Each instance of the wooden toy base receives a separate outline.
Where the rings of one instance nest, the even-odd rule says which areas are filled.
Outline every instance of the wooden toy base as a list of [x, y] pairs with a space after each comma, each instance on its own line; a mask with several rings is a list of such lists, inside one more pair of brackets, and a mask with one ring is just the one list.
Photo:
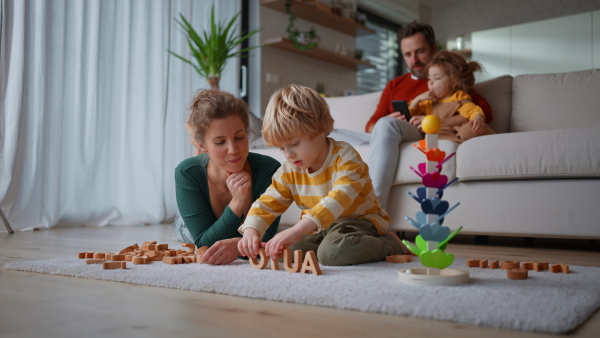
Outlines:
[[[467, 283], [470, 281], [469, 272], [456, 269], [442, 269], [442, 270], [434, 268], [419, 267], [415, 268], [400, 269], [398, 272], [398, 280], [403, 283], [420, 285], [443, 286], [458, 285]], [[411, 273], [406, 273], [407, 269], [411, 271]]]

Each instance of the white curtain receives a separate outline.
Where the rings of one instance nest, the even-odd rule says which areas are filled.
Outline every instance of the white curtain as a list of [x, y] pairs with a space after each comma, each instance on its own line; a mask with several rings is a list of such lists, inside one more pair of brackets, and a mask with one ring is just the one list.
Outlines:
[[[209, 86], [191, 67], [168, 54], [168, 48], [182, 55], [189, 55], [186, 39], [174, 20], [182, 12], [199, 31], [208, 28], [211, 0], [3, 0], [0, 75], [0, 206], [15, 230], [50, 227], [57, 225], [126, 225], [170, 221], [176, 214], [173, 171], [179, 162], [192, 154], [184, 126], [188, 106], [195, 90]], [[220, 84], [222, 89], [237, 94], [237, 61], [230, 61]], [[217, 18], [230, 19], [241, 9], [239, 0], [215, 1]]]

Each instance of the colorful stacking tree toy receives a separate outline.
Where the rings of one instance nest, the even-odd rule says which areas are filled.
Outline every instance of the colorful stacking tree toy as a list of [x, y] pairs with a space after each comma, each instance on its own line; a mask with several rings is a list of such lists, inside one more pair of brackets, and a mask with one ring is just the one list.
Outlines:
[[418, 188], [415, 195], [411, 190], [406, 192], [420, 204], [422, 210], [416, 213], [416, 220], [405, 215], [405, 219], [412, 225], [418, 229], [420, 233], [413, 244], [405, 240], [402, 241], [415, 255], [419, 256], [424, 268], [403, 269], [399, 271], [399, 279], [405, 283], [437, 285], [452, 285], [461, 284], [469, 281], [469, 275], [466, 271], [451, 269], [446, 269], [454, 262], [454, 255], [445, 252], [448, 241], [462, 230], [462, 226], [451, 233], [450, 228], [443, 225], [446, 216], [461, 203], [456, 203], [451, 209], [448, 201], [442, 200], [444, 190], [457, 181], [458, 177], [448, 183], [448, 176], [441, 174], [442, 166], [444, 162], [453, 157], [455, 153], [446, 156], [446, 153], [438, 148], [438, 133], [441, 128], [441, 121], [437, 116], [429, 115], [423, 119], [421, 126], [425, 134], [425, 139], [413, 145], [426, 155], [426, 161], [419, 164], [417, 169], [410, 167], [414, 172], [422, 178], [423, 186]]

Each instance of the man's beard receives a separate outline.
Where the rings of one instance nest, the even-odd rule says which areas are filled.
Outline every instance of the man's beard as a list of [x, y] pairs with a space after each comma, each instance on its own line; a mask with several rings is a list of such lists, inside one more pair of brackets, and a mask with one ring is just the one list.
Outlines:
[[[419, 79], [423, 79], [427, 77], [425, 73], [425, 70], [424, 65], [419, 63], [420, 64], [415, 64], [412, 69], [410, 69], [411, 74], [415, 77]], [[417, 66], [421, 67], [420, 70], [415, 70], [414, 67]]]

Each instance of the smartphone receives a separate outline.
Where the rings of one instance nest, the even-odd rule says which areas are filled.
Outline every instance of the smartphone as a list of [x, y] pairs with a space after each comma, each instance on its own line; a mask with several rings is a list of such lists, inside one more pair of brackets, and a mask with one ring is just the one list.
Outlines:
[[405, 116], [406, 120], [406, 121], [410, 121], [411, 115], [406, 101], [402, 100], [394, 100], [393, 102], [392, 100], [392, 105], [395, 112], [400, 112]]

